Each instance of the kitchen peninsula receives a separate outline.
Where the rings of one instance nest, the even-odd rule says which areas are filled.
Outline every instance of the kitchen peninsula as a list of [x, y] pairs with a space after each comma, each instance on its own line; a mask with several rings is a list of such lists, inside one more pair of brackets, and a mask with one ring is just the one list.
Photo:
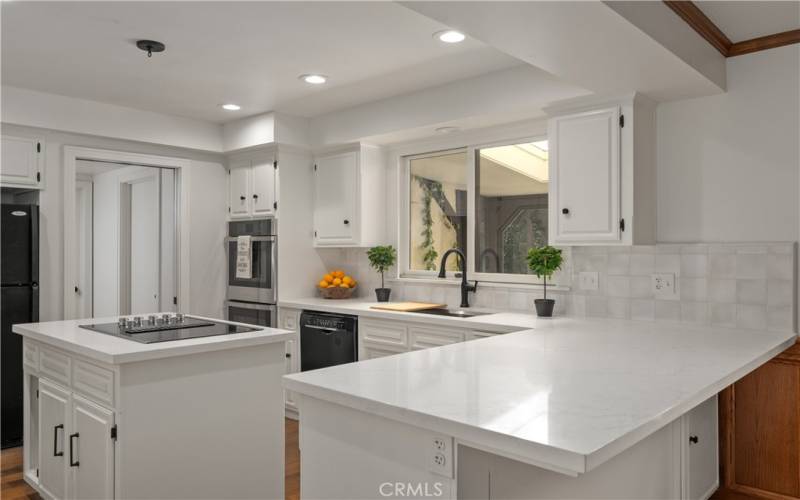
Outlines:
[[[795, 334], [617, 320], [559, 318], [545, 321], [532, 318], [527, 330], [286, 376], [283, 385], [294, 393], [301, 418], [301, 491], [310, 498], [375, 498], [388, 491], [402, 491], [418, 497], [428, 492], [440, 492], [442, 498], [707, 498], [718, 486], [717, 393], [794, 343]], [[451, 327], [461, 320], [463, 328], [486, 328], [494, 314], [462, 320], [449, 319]], [[426, 317], [409, 313], [404, 316], [406, 322], [426, 322]], [[354, 303], [374, 320], [381, 314]], [[397, 314], [384, 316], [397, 320]]]
[[[287, 331], [179, 315], [166, 317], [151, 315], [150, 325], [187, 322], [185, 328], [164, 333], [146, 327], [148, 320], [127, 323], [128, 330], [144, 336], [135, 341], [116, 333], [118, 318], [89, 319], [13, 325], [13, 332], [23, 336], [25, 422], [24, 479], [45, 498], [283, 498], [284, 423], [284, 395], [279, 382], [285, 367], [285, 342], [295, 334]], [[98, 332], [84, 328], [92, 323]]]

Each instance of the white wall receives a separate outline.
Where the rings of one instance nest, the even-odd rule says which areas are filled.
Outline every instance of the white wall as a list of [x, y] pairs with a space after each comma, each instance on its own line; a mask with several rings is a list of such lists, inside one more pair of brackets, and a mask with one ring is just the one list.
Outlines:
[[222, 152], [222, 127], [218, 124], [93, 101], [51, 94], [13, 87], [2, 86], [2, 123], [67, 131], [72, 133], [89, 134], [187, 148], [217, 152]]
[[220, 317], [225, 289], [225, 276], [209, 273], [206, 268], [221, 267], [214, 262], [224, 262], [225, 254], [223, 243], [227, 207], [226, 192], [227, 174], [221, 155], [203, 153], [177, 148], [46, 130], [3, 123], [0, 129], [2, 134], [26, 137], [39, 137], [45, 140], [45, 155], [44, 188], [39, 195], [40, 213], [40, 321], [62, 320], [64, 308], [63, 291], [63, 224], [64, 220], [63, 183], [63, 147], [68, 145], [187, 158], [191, 160], [190, 212], [193, 216], [189, 222], [191, 234], [191, 311]]
[[222, 318], [227, 282], [227, 256], [224, 240], [227, 229], [227, 192], [228, 172], [222, 163], [214, 161], [193, 161], [189, 193], [191, 238], [190, 245], [190, 278], [191, 282], [190, 309], [191, 313], [213, 317]]
[[660, 104], [657, 109], [657, 187], [658, 191], [657, 240], [663, 242], [797, 241], [800, 223], [799, 186], [800, 153], [797, 148], [800, 138], [800, 46], [793, 45], [728, 59], [728, 92], [720, 95]]

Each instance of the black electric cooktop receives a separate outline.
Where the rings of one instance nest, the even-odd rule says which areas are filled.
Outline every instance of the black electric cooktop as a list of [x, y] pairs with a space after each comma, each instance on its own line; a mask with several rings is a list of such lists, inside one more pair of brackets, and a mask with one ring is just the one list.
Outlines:
[[249, 332], [258, 330], [257, 328], [253, 328], [181, 316], [172, 316], [169, 321], [160, 317], [156, 320], [140, 318], [136, 321], [125, 321], [121, 318], [120, 323], [111, 323], [78, 325], [82, 328], [97, 332], [146, 344], [153, 343]]

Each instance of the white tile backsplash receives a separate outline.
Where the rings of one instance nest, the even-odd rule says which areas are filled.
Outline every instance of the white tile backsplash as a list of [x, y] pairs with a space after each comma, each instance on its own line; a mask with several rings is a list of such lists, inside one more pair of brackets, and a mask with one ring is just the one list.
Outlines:
[[[795, 282], [796, 252], [794, 243], [776, 243], [772, 244], [661, 244], [654, 246], [635, 246], [625, 250], [612, 247], [606, 250], [584, 247], [578, 253], [575, 269], [598, 272], [600, 276], [600, 291], [590, 292], [573, 289], [570, 314], [578, 316], [605, 316], [647, 320], [685, 322], [732, 327], [783, 329], [794, 329]], [[673, 297], [654, 299], [651, 282], [652, 273], [674, 274], [676, 279], [676, 292]], [[622, 273], [627, 265], [627, 275]]]
[[[796, 247], [794, 243], [765, 244], [661, 244], [653, 246], [615, 247], [573, 247], [564, 249], [565, 264], [558, 284], [571, 287], [569, 291], [548, 291], [548, 297], [556, 300], [555, 314], [582, 317], [605, 317], [652, 321], [690, 322], [717, 326], [783, 330], [794, 330], [796, 295], [795, 287]], [[541, 287], [491, 286], [481, 283], [476, 294], [470, 294], [471, 304], [478, 307], [534, 312], [534, 299], [542, 297]], [[330, 268], [342, 268], [359, 280], [359, 297], [374, 297], [373, 289], [380, 286], [380, 276], [369, 268], [364, 249], [326, 250], [323, 259]], [[450, 307], [458, 307], [460, 303], [460, 288], [454, 284], [418, 284], [404, 280], [390, 282], [393, 300], [416, 300], [446, 303]], [[674, 273], [676, 280], [676, 294], [668, 300], [654, 299], [651, 282], [653, 273]], [[598, 272], [598, 291], [580, 290], [577, 285], [578, 272]]]

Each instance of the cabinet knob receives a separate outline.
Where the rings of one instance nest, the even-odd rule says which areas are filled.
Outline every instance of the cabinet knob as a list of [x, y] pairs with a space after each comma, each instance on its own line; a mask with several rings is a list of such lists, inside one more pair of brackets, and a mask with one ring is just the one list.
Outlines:
[[346, 219], [342, 222], [346, 225], [349, 225], [350, 221]]
[[697, 444], [699, 441], [699, 440], [698, 436], [694, 435], [689, 437], [689, 442], [693, 444]]
[[244, 196], [240, 196], [240, 200], [243, 201], [247, 198]]
[[257, 200], [258, 199], [258, 195], [257, 194], [253, 194], [252, 197]]
[[562, 214], [567, 215], [569, 214], [569, 209], [567, 208], [562, 208]]

